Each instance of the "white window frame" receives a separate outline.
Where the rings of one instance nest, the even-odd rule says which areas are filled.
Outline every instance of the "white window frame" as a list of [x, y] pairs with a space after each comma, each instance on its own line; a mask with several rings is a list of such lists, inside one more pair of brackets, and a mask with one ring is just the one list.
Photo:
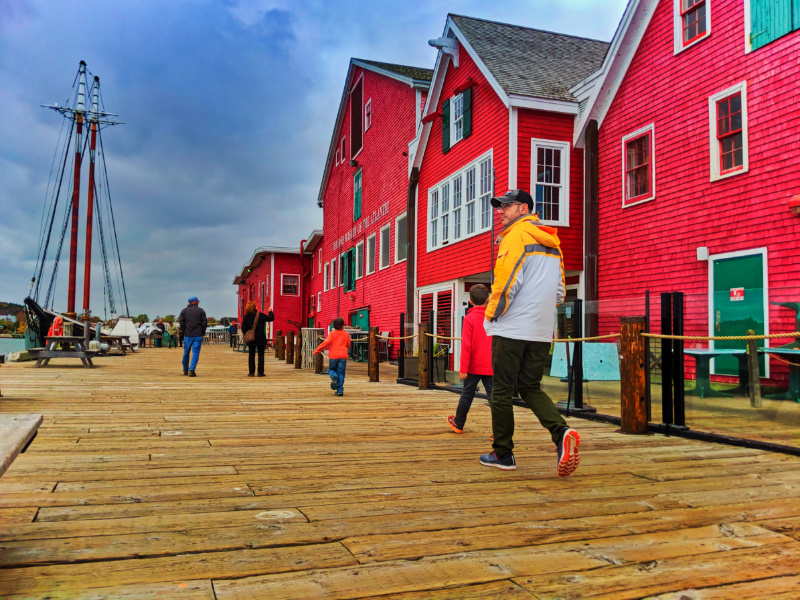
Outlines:
[[340, 162], [339, 155], [340, 157], [340, 153], [339, 148], [337, 148], [335, 154], [335, 165], [337, 165], [338, 166]]
[[341, 150], [340, 154], [341, 158], [339, 163], [344, 164], [347, 162], [346, 157], [346, 135], [343, 135], [341, 139], [340, 146]]
[[[748, 122], [747, 105], [747, 82], [743, 81], [709, 97], [709, 129], [710, 155], [710, 181], [713, 182], [749, 172]], [[716, 106], [717, 102], [737, 93], [741, 93], [742, 127], [742, 145], [743, 161], [742, 168], [721, 175], [719, 144], [717, 137], [717, 129]]]
[[[655, 139], [654, 122], [627, 135], [622, 138], [622, 155], [621, 159], [622, 183], [622, 207], [626, 208], [650, 201], [654, 200], [656, 196], [655, 155]], [[649, 196], [632, 202], [627, 202], [627, 176], [626, 163], [627, 157], [626, 150], [626, 146], [629, 141], [637, 138], [649, 133], [650, 137], [650, 168], [651, 188]]]
[[[561, 167], [562, 181], [559, 187], [562, 191], [562, 200], [560, 203], [560, 211], [561, 218], [558, 220], [547, 220], [540, 218], [543, 223], [548, 225], [569, 227], [570, 185], [570, 173], [571, 163], [570, 159], [571, 149], [571, 144], [567, 142], [543, 139], [531, 138], [531, 195], [534, 200], [534, 212], [536, 209], [535, 205], [536, 197], [536, 175], [538, 164], [538, 148], [551, 149], [561, 151]], [[553, 185], [550, 187], [557, 187]]]
[[[404, 213], [395, 218], [395, 250], [394, 254], [395, 258], [395, 265], [406, 261], [408, 257], [398, 260], [399, 252], [399, 237], [398, 233], [400, 230], [399, 226], [399, 222], [403, 219], [407, 219], [407, 213]], [[407, 226], [407, 220], [406, 222], [406, 228]]]
[[[365, 258], [366, 264], [365, 275], [369, 275], [375, 273], [375, 265], [378, 251], [376, 234], [374, 232], [372, 235], [368, 236], [365, 251]], [[373, 253], [372, 260], [369, 259], [369, 249], [370, 241], [372, 241], [373, 249]]]
[[327, 292], [329, 289], [329, 264], [327, 261], [324, 265], [323, 290]]
[[[281, 296], [295, 297], [299, 297], [300, 289], [300, 274], [293, 274], [289, 273], [287, 274], [281, 274]], [[288, 294], [284, 293], [285, 280], [286, 276], [297, 277], [297, 288], [298, 292], [295, 294]]]
[[321, 304], [322, 292], [317, 292], [317, 312], [318, 314], [321, 310]]
[[[463, 93], [454, 95], [450, 99], [450, 148], [463, 139]], [[457, 119], [456, 115], [456, 103], [460, 101], [461, 113]], [[458, 136], [457, 124], [461, 124], [460, 137]]]
[[371, 103], [371, 97], [366, 102], [364, 106], [364, 133], [371, 127], [372, 118]]
[[[684, 46], [683, 39], [683, 22], [681, 13], [684, 0], [673, 0], [674, 46], [674, 56], [692, 47], [708, 37], [711, 33], [711, 6], [712, 0], [705, 0], [706, 12], [706, 33]], [[748, 5], [750, 3], [745, 0]]]
[[339, 275], [339, 286], [343, 288], [345, 283], [344, 278], [344, 271], [343, 266], [345, 253], [341, 253], [339, 256], [339, 263], [338, 267]]
[[322, 259], [321, 257], [322, 251], [321, 248], [318, 252], [318, 260], [317, 258], [318, 266], [318, 273], [319, 275], [322, 271]]
[[[379, 233], [380, 233], [379, 242], [380, 242], [377, 248], [379, 270], [383, 270], [391, 266], [391, 227], [388, 222], [386, 225], [380, 228]], [[383, 254], [382, 250], [383, 246], [382, 240], [384, 231], [388, 231], [389, 239], [389, 247], [388, 254], [389, 254], [387, 262], [385, 266], [383, 264]]]
[[[494, 164], [493, 149], [486, 152], [457, 171], [428, 188], [427, 240], [426, 244], [427, 252], [450, 246], [455, 243], [465, 240], [490, 230], [494, 216], [492, 207], [488, 203], [492, 195], [493, 182], [489, 181], [489, 189], [482, 195], [480, 191], [481, 187], [480, 166], [485, 161], [490, 161], [490, 178]], [[471, 233], [467, 233], [468, 218], [468, 203], [469, 195], [467, 175], [471, 168], [475, 170], [473, 207], [474, 211], [474, 229]], [[460, 237], [455, 238], [456, 227], [453, 204], [455, 196], [453, 182], [461, 177], [461, 198]], [[435, 194], [441, 210], [441, 190], [447, 185], [449, 192], [449, 204], [447, 213], [439, 211], [436, 219], [432, 219], [433, 209], [433, 198]], [[441, 219], [445, 214], [450, 215], [449, 222], [449, 234], [447, 243], [442, 242]], [[481, 226], [481, 203], [483, 199], [488, 205], [488, 222], [485, 226]], [[438, 221], [436, 245], [433, 242], [433, 220]]]
[[356, 250], [355, 254], [356, 268], [355, 270], [356, 274], [356, 280], [362, 279], [364, 276], [365, 246], [364, 240], [360, 242], [355, 245]]
[[336, 282], [337, 282], [336, 275], [336, 267], [337, 259], [333, 258], [330, 262], [330, 287], [331, 291], [337, 287]]

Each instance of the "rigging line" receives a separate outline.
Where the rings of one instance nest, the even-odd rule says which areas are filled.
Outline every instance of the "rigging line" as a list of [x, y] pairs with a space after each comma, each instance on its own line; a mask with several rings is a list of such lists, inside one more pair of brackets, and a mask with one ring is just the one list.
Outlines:
[[[111, 250], [112, 262], [114, 266], [114, 273], [117, 284], [117, 292], [120, 296], [120, 302], [122, 302], [122, 282], [120, 278], [119, 263], [118, 256], [115, 262], [115, 256], [114, 247], [112, 244]], [[110, 202], [110, 197], [108, 193], [108, 189], [104, 188], [103, 198], [109, 203], [109, 210], [106, 217], [109, 231], [112, 230], [110, 218], [111, 207]], [[105, 163], [105, 157], [103, 153], [98, 153], [98, 161], [102, 159]], [[97, 178], [101, 182], [97, 184], [102, 188], [102, 177]]]
[[[36, 278], [34, 294], [34, 300], [38, 301], [39, 292], [42, 275], [45, 267], [52, 231], [54, 226], [57, 208], [64, 177], [66, 170], [66, 165], [69, 155], [69, 149], [71, 145], [70, 143], [65, 150], [63, 163], [61, 168], [61, 172], [52, 209], [47, 236], [41, 257], [41, 263], [38, 256], [37, 259], [38, 275], [35, 271]], [[67, 140], [71, 140], [74, 123], [73, 120]], [[73, 167], [71, 167], [71, 175]]]
[[100, 141], [100, 150], [103, 156], [103, 165], [104, 177], [106, 184], [106, 191], [108, 198], [112, 224], [114, 239], [116, 246], [117, 255], [122, 283], [122, 288], [126, 311], [126, 315], [130, 316], [127, 294], [124, 279], [124, 274], [122, 269], [121, 256], [119, 251], [118, 236], [116, 228], [113, 209], [113, 205], [111, 201], [109, 182], [104, 152], [102, 137], [98, 131], [98, 137]]
[[52, 196], [55, 192], [55, 189], [51, 190], [51, 185], [53, 182], [53, 170], [57, 162], [58, 151], [62, 144], [62, 139], [66, 120], [62, 119], [60, 129], [51, 164], [42, 212], [40, 221], [39, 242], [39, 246], [37, 252], [37, 264], [41, 256], [42, 246], [44, 239], [44, 231], [47, 226], [47, 217], [49, 213], [49, 207], [52, 202]]
[[[98, 201], [96, 208], [96, 214], [99, 232], [101, 255], [103, 260], [104, 274], [104, 294], [106, 287], [108, 288], [111, 308], [112, 313], [116, 313], [108, 263], [106, 244], [101, 212], [101, 203]], [[95, 184], [95, 195], [99, 198], [97, 191], [97, 187]], [[106, 301], [104, 296], [104, 307]]]
[[66, 231], [69, 225], [72, 208], [71, 202], [67, 207], [65, 214], [57, 253], [54, 259], [53, 269], [47, 294], [44, 305], [45, 307], [49, 306], [52, 310], [54, 299], [54, 292], [58, 276], [58, 267], [63, 247]]

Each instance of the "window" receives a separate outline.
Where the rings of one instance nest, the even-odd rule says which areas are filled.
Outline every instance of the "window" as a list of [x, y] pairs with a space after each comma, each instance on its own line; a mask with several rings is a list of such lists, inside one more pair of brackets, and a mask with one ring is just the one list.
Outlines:
[[316, 301], [316, 296], [312, 294], [309, 298], [308, 301], [308, 309], [310, 313], [314, 313], [316, 311], [316, 307], [315, 303]]
[[318, 312], [321, 311], [321, 292], [318, 292], [317, 295], [317, 300], [316, 309]]
[[321, 248], [318, 252], [318, 257], [317, 261], [318, 265], [318, 273], [321, 273], [322, 262], [321, 259]]
[[490, 151], [444, 180], [429, 188], [428, 247], [429, 251], [472, 236], [490, 229], [493, 216], [490, 202], [493, 192], [493, 169], [492, 152]]
[[448, 152], [451, 147], [459, 141], [471, 135], [472, 125], [472, 108], [474, 101], [473, 87], [468, 87], [462, 91], [445, 100], [442, 104], [442, 147], [443, 153]]
[[364, 131], [366, 132], [371, 126], [372, 117], [371, 110], [371, 98], [367, 100], [364, 109]]
[[693, 45], [706, 37], [710, 34], [710, 0], [673, 0], [674, 6], [674, 53], [676, 54]]
[[335, 165], [338, 165], [340, 162], [340, 152], [338, 148], [337, 149], [335, 155]]
[[406, 260], [408, 252], [407, 243], [407, 215], [398, 216], [395, 222], [395, 264]]
[[746, 172], [749, 168], [748, 151], [746, 88], [746, 82], [742, 82], [709, 98], [710, 148], [710, 180], [713, 181]]
[[390, 234], [391, 230], [389, 225], [387, 225], [380, 230], [380, 269], [383, 269], [389, 266], [390, 262]]
[[356, 256], [355, 260], [356, 264], [356, 279], [361, 279], [364, 275], [364, 243], [363, 241], [356, 244]]
[[283, 274], [282, 277], [282, 295], [289, 296], [299, 296], [299, 275], [291, 275]]
[[362, 171], [360, 168], [354, 177], [354, 197], [353, 220], [355, 221], [361, 217], [362, 195]]
[[324, 266], [324, 274], [323, 289], [324, 291], [328, 291], [329, 287], [329, 269], [328, 271], [329, 264], [326, 262]]
[[339, 258], [339, 285], [344, 287], [345, 282], [344, 253]]
[[532, 170], [531, 177], [535, 206], [534, 211], [539, 213], [539, 219], [552, 225], [569, 226], [569, 204], [570, 144], [566, 142], [559, 142], [548, 140], [532, 139], [531, 160]]
[[623, 165], [623, 207], [631, 206], [655, 198], [655, 188], [654, 139], [654, 125], [651, 124], [624, 137], [622, 141]]
[[351, 135], [351, 151], [350, 158], [354, 160], [363, 148], [363, 133], [364, 129], [363, 116], [363, 76], [358, 79], [353, 87], [350, 96], [351, 119], [350, 123]]
[[337, 259], [335, 258], [330, 261], [330, 289], [336, 288], [336, 281], [337, 283], [336, 274], [336, 267]]
[[265, 311], [265, 301], [266, 295], [265, 290], [266, 284], [262, 281], [261, 288], [260, 296], [261, 302], [261, 311]]
[[346, 136], [343, 136], [341, 140], [340, 147], [340, 162], [345, 164], [346, 160]]
[[375, 272], [376, 252], [376, 238], [375, 234], [374, 234], [367, 238], [366, 266], [366, 273], [371, 274]]
[[343, 281], [344, 291], [347, 292], [354, 291], [356, 286], [356, 248], [352, 248], [342, 255], [342, 267], [341, 271], [343, 275]]
[[800, 3], [796, 0], [745, 0], [745, 43], [746, 51], [756, 50], [786, 35], [792, 31], [800, 29]]

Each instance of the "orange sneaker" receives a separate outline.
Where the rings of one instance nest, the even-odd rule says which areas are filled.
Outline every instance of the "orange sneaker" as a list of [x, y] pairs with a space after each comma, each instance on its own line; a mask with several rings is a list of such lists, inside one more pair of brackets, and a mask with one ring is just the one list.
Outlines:
[[463, 429], [459, 428], [458, 427], [455, 422], [454, 417], [455, 416], [452, 415], [448, 416], [447, 421], [451, 428], [454, 432], [459, 434], [463, 433]]

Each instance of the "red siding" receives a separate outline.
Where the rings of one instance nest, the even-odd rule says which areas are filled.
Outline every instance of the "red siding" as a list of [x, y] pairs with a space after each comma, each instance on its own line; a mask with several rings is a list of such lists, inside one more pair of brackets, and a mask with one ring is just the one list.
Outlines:
[[[436, 109], [441, 110], [442, 101], [451, 97], [457, 87], [471, 78], [474, 82], [473, 99], [472, 134], [455, 144], [445, 155], [442, 151], [442, 118], [434, 119], [420, 170], [417, 207], [418, 219], [416, 246], [418, 259], [416, 286], [420, 287], [491, 270], [492, 261], [490, 233], [486, 232], [427, 253], [428, 190], [449, 175], [457, 171], [489, 150], [493, 149], [493, 165], [496, 175], [495, 189], [499, 194], [506, 191], [508, 183], [509, 112], [466, 51], [461, 47], [459, 54], [460, 66], [456, 69], [450, 63]], [[494, 210], [495, 232], [499, 231], [500, 221]]]
[[[789, 213], [786, 201], [800, 190], [797, 174], [800, 169], [800, 121], [798, 117], [798, 61], [800, 37], [797, 31], [747, 55], [744, 51], [744, 14], [742, 1], [711, 4], [712, 35], [685, 51], [673, 56], [673, 1], [661, 0], [601, 128], [599, 153], [600, 199], [599, 291], [601, 300], [641, 296], [648, 288], [651, 292], [682, 291], [688, 294], [686, 334], [708, 334], [708, 263], [696, 260], [696, 247], [705, 246], [713, 254], [767, 247], [770, 300], [797, 300], [800, 283], [800, 218]], [[747, 81], [747, 114], [749, 130], [749, 172], [710, 183], [708, 97], [743, 81]], [[652, 201], [622, 209], [621, 137], [651, 123], [655, 123], [656, 198]], [[771, 332], [793, 331], [792, 312], [784, 308], [769, 307]]]

